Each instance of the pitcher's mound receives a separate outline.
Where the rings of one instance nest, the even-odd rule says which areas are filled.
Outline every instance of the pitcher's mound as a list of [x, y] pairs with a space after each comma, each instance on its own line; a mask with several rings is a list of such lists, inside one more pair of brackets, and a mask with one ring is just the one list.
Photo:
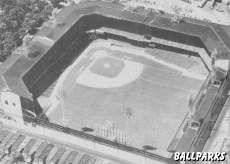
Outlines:
[[95, 63], [90, 67], [90, 71], [95, 74], [110, 78], [114, 78], [115, 77], [122, 71], [125, 66], [125, 65], [124, 61], [117, 59], [109, 57], [104, 57], [102, 58], [97, 58]]
[[109, 63], [105, 63], [104, 66], [105, 68], [109, 68], [110, 66], [110, 64]]

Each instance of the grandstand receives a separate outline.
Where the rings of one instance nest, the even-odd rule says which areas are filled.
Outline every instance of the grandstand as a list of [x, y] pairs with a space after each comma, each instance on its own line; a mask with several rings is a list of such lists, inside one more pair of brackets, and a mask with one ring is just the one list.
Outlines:
[[[29, 122], [39, 126], [56, 130], [97, 143], [108, 145], [114, 148], [165, 162], [170, 158], [175, 151], [201, 151], [210, 132], [221, 110], [221, 103], [229, 84], [227, 80], [228, 76], [228, 68], [224, 69], [212, 63], [210, 57], [214, 50], [218, 53], [216, 60], [229, 60], [230, 40], [224, 27], [215, 24], [189, 19], [180, 24], [171, 24], [172, 16], [167, 14], [163, 15], [140, 9], [133, 11], [124, 10], [125, 6], [103, 2], [87, 2], [81, 4], [67, 7], [60, 12], [57, 17], [59, 24], [55, 29], [42, 28], [35, 36], [37, 42], [32, 42], [33, 46], [31, 53], [26, 56], [22, 56], [17, 59], [13, 58], [9, 67], [2, 67], [1, 88], [6, 88], [2, 94], [15, 94], [23, 105], [30, 102], [33, 106], [23, 106], [21, 114], [24, 122]], [[131, 146], [111, 139], [103, 133], [102, 137], [95, 136], [93, 126], [95, 122], [101, 125], [107, 120], [113, 122], [116, 127], [114, 131], [124, 131], [124, 126], [130, 127], [125, 131], [130, 133]], [[121, 110], [121, 106], [130, 105], [133, 112], [126, 126]], [[7, 99], [11, 96], [5, 96], [1, 101], [7, 118], [13, 117], [8, 106], [13, 100]], [[67, 95], [63, 102], [57, 98], [58, 88], [63, 88]], [[54, 41], [53, 47], [38, 40], [39, 37], [46, 37]], [[40, 145], [40, 143], [25, 151], [30, 157]], [[187, 98], [192, 93], [197, 96], [189, 108]], [[64, 118], [70, 121], [67, 127], [61, 121], [63, 116], [62, 112], [68, 115]], [[59, 161], [65, 161], [72, 152], [68, 150]], [[46, 154], [37, 153], [36, 158], [45, 157]], [[36, 119], [25, 112], [35, 113]], [[146, 146], [153, 149], [145, 150]], [[157, 133], [154, 129], [161, 129]], [[84, 161], [89, 159], [86, 155]], [[127, 138], [127, 134], [122, 138]]]

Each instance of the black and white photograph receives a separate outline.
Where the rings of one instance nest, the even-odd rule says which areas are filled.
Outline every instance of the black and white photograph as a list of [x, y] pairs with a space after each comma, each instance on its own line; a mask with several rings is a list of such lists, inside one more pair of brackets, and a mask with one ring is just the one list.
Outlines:
[[0, 164], [230, 164], [230, 0], [0, 0]]

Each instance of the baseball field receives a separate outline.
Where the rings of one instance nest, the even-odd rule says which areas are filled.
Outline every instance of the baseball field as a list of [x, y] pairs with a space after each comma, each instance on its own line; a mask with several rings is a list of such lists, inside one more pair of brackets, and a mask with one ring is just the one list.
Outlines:
[[[164, 156], [168, 157], [167, 149], [186, 114], [188, 110], [187, 100], [189, 95], [196, 95], [201, 87], [203, 79], [194, 78], [195, 76], [183, 72], [186, 71], [178, 67], [155, 58], [154, 55], [148, 54], [141, 48], [122, 46], [106, 43], [102, 41], [91, 44], [72, 65], [69, 66], [59, 79], [55, 88], [52, 94], [52, 99], [55, 103], [47, 113], [48, 117], [50, 121], [58, 124], [63, 124], [63, 120], [68, 123], [68, 126], [77, 130], [83, 130], [90, 134], [95, 135], [95, 123], [103, 125], [108, 121], [113, 124], [114, 128], [120, 131], [128, 132], [131, 146], [142, 149], [148, 146], [153, 148], [152, 152]], [[158, 53], [165, 54], [165, 51], [157, 50]]]

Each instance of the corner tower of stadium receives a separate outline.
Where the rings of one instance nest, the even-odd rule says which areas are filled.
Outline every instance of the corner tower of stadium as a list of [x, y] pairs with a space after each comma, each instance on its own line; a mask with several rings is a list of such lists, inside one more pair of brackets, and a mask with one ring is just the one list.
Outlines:
[[[201, 151], [210, 135], [217, 119], [227, 98], [229, 86], [229, 67], [230, 37], [227, 27], [212, 23], [186, 18], [181, 23], [177, 24], [171, 22], [172, 15], [159, 13], [140, 9], [133, 11], [127, 10], [123, 5], [104, 2], [86, 2], [64, 8], [57, 16], [57, 24], [55, 28], [42, 28], [34, 35], [29, 47], [30, 52], [26, 57], [14, 54], [0, 66], [1, 108], [5, 118], [54, 130], [97, 143], [147, 158], [167, 163], [172, 158], [173, 152], [194, 152]], [[60, 120], [64, 118], [70, 122], [64, 124]], [[134, 131], [139, 128], [142, 134]], [[138, 137], [144, 140], [139, 142]], [[92, 121], [86, 120], [92, 117]], [[118, 124], [123, 120], [124, 124]], [[127, 139], [131, 139], [131, 143]]]

